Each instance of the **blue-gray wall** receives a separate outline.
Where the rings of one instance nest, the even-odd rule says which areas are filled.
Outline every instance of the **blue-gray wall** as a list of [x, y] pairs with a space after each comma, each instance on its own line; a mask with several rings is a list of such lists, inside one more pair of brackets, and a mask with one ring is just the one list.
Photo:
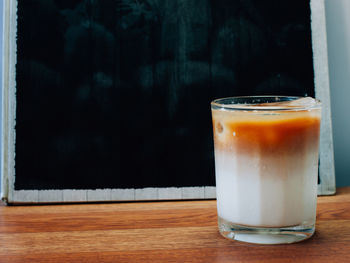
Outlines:
[[326, 0], [326, 13], [327, 23], [328, 45], [330, 79], [331, 95], [331, 102], [333, 129], [336, 180], [337, 186], [350, 186], [350, 0]]
[[[0, 51], [2, 51], [3, 47], [2, 41], [3, 29], [3, 22], [2, 24], [3, 18], [3, 1], [5, 0], [0, 0]], [[2, 59], [0, 59], [0, 73], [2, 72]], [[0, 81], [0, 85], [2, 85], [2, 74], [0, 74]], [[0, 93], [0, 103], [2, 100], [2, 92], [1, 92]], [[0, 116], [2, 116], [2, 107], [0, 107]], [[0, 123], [0, 132], [2, 129], [2, 120]], [[0, 176], [0, 193], [1, 191], [1, 174]], [[1, 165], [1, 161], [0, 164], [0, 171], [2, 171]], [[1, 145], [1, 140], [0, 142], [0, 147]], [[2, 56], [1, 54], [0, 56]], [[0, 88], [0, 92], [1, 90]], [[1, 102], [0, 104], [1, 106]], [[1, 53], [2, 55], [2, 52]]]

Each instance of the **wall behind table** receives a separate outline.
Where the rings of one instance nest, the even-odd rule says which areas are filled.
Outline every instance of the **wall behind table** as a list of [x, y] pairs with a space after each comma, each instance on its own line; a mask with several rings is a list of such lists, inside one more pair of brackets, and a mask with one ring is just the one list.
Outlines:
[[[3, 0], [0, 0], [0, 50], [2, 50], [3, 46], [2, 42], [3, 28]], [[2, 58], [1, 56], [0, 63], [0, 85], [2, 85], [2, 73], [1, 75], [2, 69]], [[2, 92], [0, 92], [0, 103], [2, 100]], [[0, 116], [2, 116], [2, 107], [0, 107]], [[2, 122], [0, 122], [0, 133], [2, 129]], [[1, 175], [0, 177], [0, 190], [1, 188]], [[0, 171], [2, 170], [1, 165], [1, 161], [0, 164]], [[2, 147], [1, 142], [0, 140], [0, 147]], [[2, 52], [0, 53], [1, 55], [2, 53]], [[1, 193], [1, 189], [0, 191]]]
[[[350, 106], [349, 100], [350, 96], [350, 13], [350, 1], [346, 0], [326, 0], [326, 8], [327, 22], [329, 55], [330, 77], [332, 109], [335, 157], [335, 168], [336, 172], [337, 186], [345, 186], [350, 185], [350, 162], [347, 160], [350, 155], [350, 142], [349, 138], [350, 130], [350, 122], [349, 118]], [[3, 13], [3, 1], [1, 0], [0, 5], [0, 47], [2, 51]], [[2, 70], [2, 58], [0, 61], [0, 73]], [[0, 83], [2, 83], [1, 74], [0, 76]], [[0, 100], [2, 99], [0, 92]], [[1, 107], [0, 114], [1, 116]], [[0, 187], [1, 189], [1, 180]], [[1, 121], [0, 124], [1, 129]]]
[[329, 64], [330, 78], [331, 104], [333, 127], [334, 146], [336, 181], [337, 186], [350, 186], [350, 163], [349, 159], [350, 153], [350, 141], [349, 137], [350, 131], [350, 120], [349, 116], [350, 110], [350, 0], [326, 0], [326, 12], [327, 26], [328, 42]]

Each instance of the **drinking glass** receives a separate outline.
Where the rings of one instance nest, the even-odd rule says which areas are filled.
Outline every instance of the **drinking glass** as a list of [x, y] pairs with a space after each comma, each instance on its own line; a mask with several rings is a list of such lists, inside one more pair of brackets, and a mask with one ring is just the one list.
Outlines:
[[221, 234], [227, 238], [246, 242], [264, 244], [272, 244], [291, 243], [301, 241], [312, 236], [315, 230], [317, 195], [318, 161], [321, 109], [321, 101], [308, 97], [270, 96], [250, 96], [248, 97], [236, 97], [217, 99], [211, 103], [214, 139], [216, 188], [217, 198], [218, 227]]

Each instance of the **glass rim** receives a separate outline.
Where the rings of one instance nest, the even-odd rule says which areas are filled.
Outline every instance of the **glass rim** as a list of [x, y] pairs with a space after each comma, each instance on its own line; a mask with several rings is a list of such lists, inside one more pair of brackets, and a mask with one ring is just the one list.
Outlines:
[[[298, 111], [305, 110], [320, 109], [322, 104], [320, 100], [312, 97], [294, 96], [270, 95], [261, 95], [257, 96], [240, 96], [226, 97], [215, 99], [211, 102], [211, 108], [218, 110], [243, 111]], [[304, 98], [308, 99], [308, 103], [300, 104], [286, 104], [284, 105], [280, 102], [285, 102], [298, 100]], [[265, 101], [270, 99], [272, 101]], [[250, 101], [252, 103], [246, 103]], [[239, 100], [242, 103], [238, 103]]]

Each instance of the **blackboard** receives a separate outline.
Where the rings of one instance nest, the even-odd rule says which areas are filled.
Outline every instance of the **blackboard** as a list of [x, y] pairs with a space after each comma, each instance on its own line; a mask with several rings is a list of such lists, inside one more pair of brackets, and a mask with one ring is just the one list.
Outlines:
[[[8, 199], [16, 202], [158, 199], [215, 198], [215, 183], [210, 103], [214, 98], [244, 95], [282, 95], [317, 96], [317, 80], [314, 36], [312, 3], [321, 10], [314, 18], [324, 18], [322, 1], [301, 1], [251, 0], [219, 1], [107, 0], [102, 1], [80, 0], [18, 0], [5, 2], [5, 63], [8, 69], [4, 71], [5, 125], [3, 152], [5, 184], [10, 193]], [[321, 65], [327, 63], [326, 56], [320, 55]], [[323, 25], [316, 24], [322, 37]], [[322, 90], [329, 88], [326, 82]]]

